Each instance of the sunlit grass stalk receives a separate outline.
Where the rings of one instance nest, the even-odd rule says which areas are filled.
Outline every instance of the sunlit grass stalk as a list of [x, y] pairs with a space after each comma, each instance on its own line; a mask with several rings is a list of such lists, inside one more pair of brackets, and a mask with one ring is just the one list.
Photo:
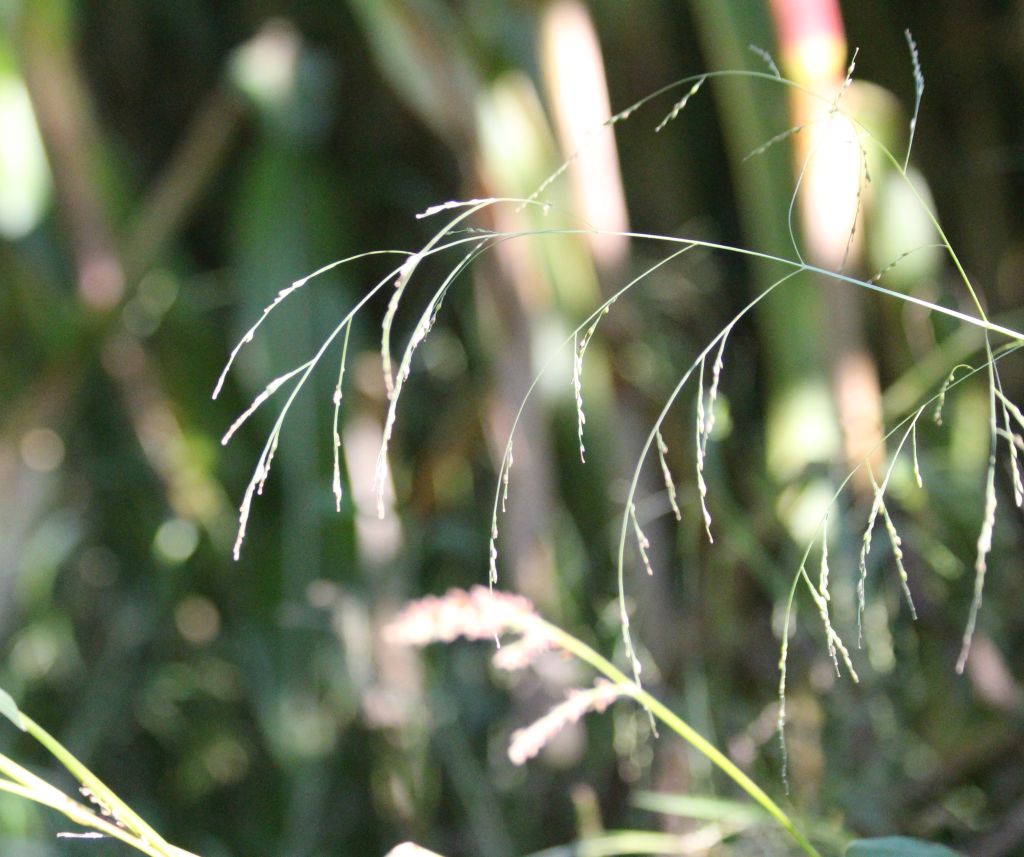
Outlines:
[[723, 753], [679, 716], [588, 645], [560, 628], [540, 620], [559, 646], [570, 652], [613, 682], [645, 708], [658, 720], [706, 757], [764, 809], [789, 833], [806, 854], [817, 855], [817, 851], [782, 809], [755, 783]]
[[[152, 857], [198, 857], [192, 853], [170, 844], [111, 789], [59, 742], [37, 723], [18, 709], [9, 695], [0, 689], [0, 712], [20, 729], [33, 737], [79, 782], [81, 791], [97, 809], [91, 807], [71, 797], [4, 755], [0, 753], [0, 790], [56, 810], [74, 823], [101, 836], [117, 839]], [[80, 834], [66, 834], [75, 837]]]
[[[759, 805], [788, 833], [807, 855], [819, 855], [817, 850], [781, 807], [730, 759], [684, 720], [588, 644], [540, 616], [529, 601], [522, 596], [477, 586], [468, 591], [453, 590], [443, 596], [429, 596], [410, 603], [384, 628], [384, 639], [394, 644], [423, 646], [434, 642], [451, 642], [457, 639], [484, 640], [515, 633], [532, 642], [534, 651], [559, 650], [574, 656], [608, 680], [603, 690], [600, 683], [594, 687], [604, 701], [599, 711], [617, 697], [630, 697], [641, 705], [653, 719], [667, 727], [707, 758]], [[552, 733], [545, 727], [545, 738], [527, 754], [509, 752], [515, 763], [520, 764], [536, 752]], [[524, 666], [522, 659], [517, 659], [512, 668]], [[536, 641], [543, 641], [545, 646], [537, 646]]]

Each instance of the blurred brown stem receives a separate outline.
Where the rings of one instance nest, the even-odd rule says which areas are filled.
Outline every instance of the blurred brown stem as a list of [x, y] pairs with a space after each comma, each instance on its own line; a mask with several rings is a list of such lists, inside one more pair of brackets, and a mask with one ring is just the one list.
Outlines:
[[237, 90], [225, 84], [215, 88], [197, 110], [176, 151], [162, 174], [157, 178], [138, 211], [134, 226], [126, 242], [126, 261], [128, 269], [135, 274], [141, 273], [158, 258], [168, 243], [179, 231], [198, 202], [209, 188], [228, 154], [247, 113], [247, 104]]
[[99, 169], [101, 141], [88, 93], [70, 43], [70, 11], [62, 0], [39, 0], [22, 6], [21, 25], [17, 41], [24, 78], [49, 160], [60, 211], [68, 229], [76, 268], [78, 293], [84, 305], [92, 311], [110, 311], [123, 297], [125, 278], [112, 233], [108, 211], [100, 193]]

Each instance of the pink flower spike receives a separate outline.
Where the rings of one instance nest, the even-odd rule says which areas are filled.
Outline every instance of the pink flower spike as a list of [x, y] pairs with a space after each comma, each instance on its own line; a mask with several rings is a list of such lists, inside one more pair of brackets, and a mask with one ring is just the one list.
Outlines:
[[505, 633], [523, 634], [531, 630], [541, 633], [542, 623], [531, 602], [522, 596], [501, 592], [477, 585], [469, 590], [453, 589], [442, 597], [430, 596], [411, 602], [384, 629], [385, 639], [392, 643], [421, 646], [434, 642], [450, 642], [460, 637], [470, 640], [494, 639]]
[[600, 678], [590, 690], [571, 690], [566, 700], [553, 708], [545, 715], [529, 726], [513, 732], [508, 752], [510, 760], [517, 766], [536, 756], [551, 739], [568, 724], [577, 722], [589, 711], [603, 712], [611, 703], [624, 694], [624, 688]]

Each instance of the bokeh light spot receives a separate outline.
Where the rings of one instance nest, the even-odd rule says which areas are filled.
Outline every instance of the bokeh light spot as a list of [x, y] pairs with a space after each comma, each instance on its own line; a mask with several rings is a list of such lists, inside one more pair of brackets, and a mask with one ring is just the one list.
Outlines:
[[22, 459], [26, 466], [32, 470], [43, 473], [51, 472], [57, 469], [64, 460], [65, 452], [64, 442], [58, 434], [49, 428], [38, 427], [29, 430], [22, 437], [20, 443], [20, 450]]
[[213, 641], [219, 633], [221, 624], [219, 611], [212, 601], [204, 596], [196, 595], [191, 595], [182, 600], [177, 606], [174, 613], [176, 627], [184, 639], [195, 645], [206, 645]]
[[153, 546], [154, 554], [162, 561], [171, 565], [179, 565], [187, 561], [195, 551], [198, 545], [199, 533], [197, 526], [190, 520], [175, 517], [167, 520], [162, 523], [155, 534]]

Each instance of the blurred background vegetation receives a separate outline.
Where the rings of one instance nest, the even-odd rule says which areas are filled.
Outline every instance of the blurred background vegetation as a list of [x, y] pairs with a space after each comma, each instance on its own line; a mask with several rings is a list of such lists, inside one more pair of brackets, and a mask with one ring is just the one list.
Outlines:
[[[371, 303], [353, 324], [341, 424], [344, 493], [339, 514], [331, 491], [333, 367], [325, 364], [291, 410], [265, 494], [256, 501], [239, 562], [231, 559], [239, 503], [277, 412], [271, 402], [223, 448], [222, 434], [272, 378], [308, 358], [349, 307], [388, 269], [373, 257], [325, 274], [281, 306], [244, 351], [216, 402], [209, 395], [231, 348], [280, 289], [331, 260], [372, 249], [418, 249], [438, 226], [413, 215], [450, 198], [527, 195], [608, 115], [674, 79], [714, 68], [769, 69], [748, 44], [764, 47], [796, 78], [846, 73], [846, 45], [862, 48], [845, 105], [902, 154], [915, 90], [904, 27], [914, 31], [927, 84], [910, 168], [998, 322], [1019, 326], [1024, 236], [1024, 3], [850, 1], [826, 34], [841, 66], [807, 64], [784, 41], [785, 4], [736, 0], [583, 4], [534, 0], [179, 0], [5, 0], [0, 16], [0, 685], [172, 841], [206, 856], [377, 854], [410, 837], [447, 855], [519, 855], [572, 842], [606, 826], [683, 832], [701, 824], [638, 806], [640, 790], [736, 797], [705, 763], [622, 705], [564, 734], [534, 763], [515, 769], [505, 755], [509, 734], [589, 678], [559, 658], [515, 677], [493, 675], [486, 646], [458, 645], [420, 655], [382, 646], [378, 629], [407, 598], [485, 581], [495, 476], [514, 413], [546, 354], [606, 296], [667, 253], [649, 241], [591, 237], [512, 242], [483, 257], [452, 289], [401, 396], [386, 519], [378, 521], [371, 483], [386, 405], [378, 345], [386, 299]], [[978, 358], [981, 336], [920, 310], [811, 277], [786, 287], [731, 333], [704, 473], [716, 544], [707, 546], [694, 479], [693, 394], [671, 411], [664, 431], [684, 517], [675, 524], [656, 461], [644, 470], [637, 510], [652, 543], [654, 577], [626, 563], [648, 684], [775, 795], [783, 792], [775, 723], [781, 605], [827, 494], [877, 440], [877, 425], [913, 411], [959, 362]], [[789, 800], [799, 816], [840, 835], [907, 832], [994, 857], [1024, 850], [1024, 727], [1021, 529], [1004, 467], [996, 474], [1001, 507], [979, 631], [965, 676], [953, 672], [970, 601], [988, 448], [985, 386], [968, 383], [951, 394], [941, 427], [922, 425], [918, 442], [924, 490], [900, 467], [889, 490], [919, 618], [908, 617], [884, 535], [875, 537], [858, 684], [834, 676], [813, 606], [803, 602], [789, 660]], [[614, 563], [622, 501], [641, 442], [685, 366], [754, 294], [782, 272], [730, 255], [694, 251], [661, 269], [614, 307], [588, 349], [585, 376], [587, 465], [580, 464], [570, 353], [542, 383], [520, 425], [499, 549], [502, 584], [528, 594], [546, 615], [621, 660]], [[669, 95], [593, 147], [544, 198], [605, 228], [685, 235], [793, 256], [786, 224], [802, 133], [746, 161], [745, 155], [793, 123], [801, 108], [779, 86], [711, 81], [661, 133], [652, 130], [684, 90]], [[869, 277], [904, 251], [935, 240], [889, 166], [872, 162], [866, 191], [825, 190], [826, 211], [861, 201], [854, 241], [816, 236], [823, 212], [801, 199], [800, 241], [810, 258]], [[829, 522], [838, 627], [856, 641], [853, 589], [871, 487], [854, 480]], [[123, 852], [116, 845], [55, 840], [67, 822], [8, 796], [0, 796], [0, 852], [8, 856]], [[973, 312], [944, 255], [923, 250], [885, 276], [889, 287]], [[785, 853], [777, 835], [755, 829], [715, 853]], [[2, 751], [46, 769], [46, 759], [11, 728], [0, 733]], [[545, 222], [500, 208], [479, 225], [515, 231]], [[1002, 364], [1007, 393], [1021, 401], [1020, 360]], [[396, 341], [405, 342], [420, 311], [409, 309], [396, 322]]]

